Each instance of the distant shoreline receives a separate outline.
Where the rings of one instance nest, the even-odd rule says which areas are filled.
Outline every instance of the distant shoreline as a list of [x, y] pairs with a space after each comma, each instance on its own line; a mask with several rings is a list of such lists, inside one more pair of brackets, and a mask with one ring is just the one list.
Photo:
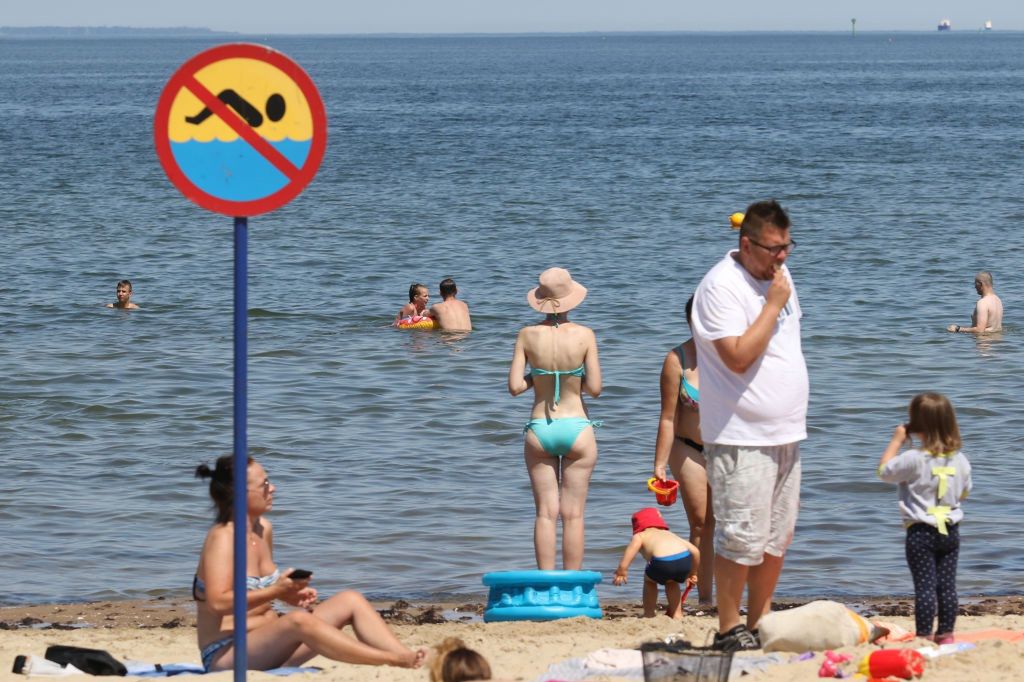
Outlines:
[[[671, 36], [678, 35], [831, 35], [851, 37], [850, 29], [815, 30], [807, 29], [773, 30], [660, 30], [612, 31], [594, 30], [583, 31], [443, 32], [424, 33], [410, 32], [319, 33], [301, 32], [249, 32], [218, 30], [202, 27], [160, 27], [156, 28], [113, 26], [25, 26], [0, 26], [0, 38], [122, 38], [243, 36], [248, 35], [287, 37], [349, 37], [372, 38], [417, 38], [458, 37], [471, 38], [494, 37], [500, 38], [523, 37]], [[968, 29], [941, 32], [925, 28], [919, 29], [858, 29], [857, 35], [948, 35], [1006, 34], [1022, 33], [1021, 29], [1002, 29], [998, 31], [987, 31]]]
[[94, 37], [185, 37], [231, 35], [238, 35], [235, 31], [217, 31], [207, 28], [193, 27], [146, 28], [114, 26], [98, 26], [94, 27], [82, 26], [69, 27], [49, 26], [19, 27], [0, 26], [0, 37], [37, 38], [55, 38], [64, 37], [71, 38]]

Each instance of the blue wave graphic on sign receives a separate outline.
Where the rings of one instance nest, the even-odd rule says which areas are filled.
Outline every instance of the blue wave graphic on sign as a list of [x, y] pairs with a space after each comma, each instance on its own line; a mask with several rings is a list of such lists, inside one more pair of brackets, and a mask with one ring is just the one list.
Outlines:
[[[193, 140], [185, 142], [171, 142], [171, 149], [178, 166], [190, 181], [204, 192], [224, 200], [235, 201], [253, 201], [269, 196], [286, 186], [289, 182], [288, 178], [243, 140], [239, 139], [231, 142], [218, 141], [200, 142]], [[311, 148], [311, 141], [294, 141], [286, 139], [279, 142], [267, 141], [298, 168], [303, 166]]]

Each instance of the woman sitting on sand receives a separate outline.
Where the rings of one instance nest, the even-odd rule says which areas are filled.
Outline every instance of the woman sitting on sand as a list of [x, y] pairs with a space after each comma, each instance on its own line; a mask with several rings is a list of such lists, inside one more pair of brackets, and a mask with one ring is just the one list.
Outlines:
[[582, 398], [583, 390], [596, 398], [601, 392], [601, 378], [595, 335], [590, 328], [570, 322], [566, 313], [584, 300], [587, 290], [572, 279], [568, 270], [552, 267], [540, 275], [539, 285], [526, 294], [530, 306], [547, 315], [543, 321], [519, 330], [508, 378], [508, 391], [514, 396], [534, 387], [534, 401], [530, 419], [525, 428], [524, 456], [531, 481], [536, 507], [534, 538], [537, 567], [542, 570], [553, 570], [555, 566], [557, 520], [561, 517], [563, 534], [562, 543], [563, 569], [580, 570], [584, 554], [584, 510], [589, 483], [597, 458], [597, 446], [593, 429], [597, 424], [590, 420]]
[[[712, 603], [712, 591], [714, 560], [713, 538], [714, 520], [711, 504], [711, 492], [707, 482], [706, 467], [700, 430], [699, 411], [699, 379], [695, 344], [692, 338], [667, 352], [660, 375], [661, 411], [655, 447], [654, 476], [661, 481], [666, 480], [666, 463], [680, 485], [682, 502], [689, 522], [689, 542], [699, 547], [701, 559], [697, 585], [700, 604]], [[691, 323], [693, 300], [691, 295], [685, 306], [687, 324]]]
[[[424, 662], [425, 650], [411, 651], [397, 639], [377, 612], [360, 593], [348, 590], [314, 606], [318, 594], [309, 584], [309, 577], [294, 579], [290, 577], [294, 569], [278, 570], [272, 556], [272, 525], [262, 516], [272, 509], [274, 488], [260, 464], [248, 458], [247, 529], [247, 655], [249, 668], [258, 670], [300, 665], [317, 655], [349, 663], [416, 668]], [[229, 454], [219, 458], [213, 471], [205, 463], [197, 467], [195, 476], [210, 479], [210, 495], [217, 511], [216, 522], [207, 534], [193, 582], [193, 596], [197, 603], [197, 635], [203, 666], [208, 672], [233, 668], [233, 461]], [[282, 616], [272, 609], [275, 599], [300, 608]], [[345, 625], [352, 625], [356, 638], [340, 632]]]

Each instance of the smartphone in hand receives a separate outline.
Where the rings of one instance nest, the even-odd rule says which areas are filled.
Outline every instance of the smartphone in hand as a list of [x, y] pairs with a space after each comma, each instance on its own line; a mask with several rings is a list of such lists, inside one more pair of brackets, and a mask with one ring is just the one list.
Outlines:
[[287, 576], [293, 580], [302, 580], [309, 579], [312, 575], [312, 571], [303, 569], [295, 569]]

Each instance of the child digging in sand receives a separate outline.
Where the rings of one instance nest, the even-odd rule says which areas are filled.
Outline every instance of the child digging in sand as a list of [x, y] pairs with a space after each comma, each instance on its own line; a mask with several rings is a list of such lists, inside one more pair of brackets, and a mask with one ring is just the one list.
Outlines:
[[[956, 575], [960, 542], [959, 525], [964, 515], [960, 503], [970, 492], [972, 485], [970, 463], [960, 451], [961, 439], [953, 406], [945, 396], [935, 393], [925, 393], [914, 396], [909, 407], [909, 422], [898, 426], [879, 463], [878, 474], [883, 481], [899, 484], [899, 505], [906, 529], [905, 552], [915, 591], [916, 636], [931, 639], [937, 606], [938, 626], [934, 639], [940, 645], [954, 641], [954, 627], [958, 610]], [[912, 435], [920, 444], [900, 453], [900, 449], [910, 441]]]
[[652, 617], [656, 615], [659, 585], [664, 585], [668, 604], [665, 614], [676, 620], [681, 620], [683, 615], [682, 608], [681, 587], [682, 583], [696, 584], [699, 564], [699, 550], [692, 544], [669, 531], [669, 527], [657, 509], [649, 507], [640, 510], [632, 515], [633, 536], [615, 573], [613, 585], [626, 585], [629, 567], [638, 552], [648, 561], [645, 571], [643, 594], [644, 617]]

